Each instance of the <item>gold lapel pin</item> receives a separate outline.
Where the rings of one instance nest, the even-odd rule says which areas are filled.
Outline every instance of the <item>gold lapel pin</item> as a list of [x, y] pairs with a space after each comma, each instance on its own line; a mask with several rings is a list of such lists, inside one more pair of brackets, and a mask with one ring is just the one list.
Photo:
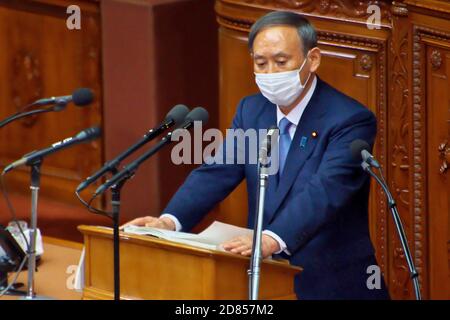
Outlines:
[[313, 131], [311, 134], [312, 138], [317, 138], [318, 136], [318, 135], [317, 131]]

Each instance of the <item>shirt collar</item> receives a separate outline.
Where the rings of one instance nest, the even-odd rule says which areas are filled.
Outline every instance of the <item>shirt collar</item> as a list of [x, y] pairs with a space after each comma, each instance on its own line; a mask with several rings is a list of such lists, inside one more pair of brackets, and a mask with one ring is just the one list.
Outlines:
[[301, 101], [290, 111], [288, 115], [285, 115], [280, 109], [278, 105], [277, 108], [277, 121], [278, 127], [282, 118], [286, 117], [290, 122], [296, 126], [297, 126], [300, 121], [301, 117], [313, 94], [315, 90], [317, 83], [317, 76], [313, 75], [313, 81], [310, 87]]

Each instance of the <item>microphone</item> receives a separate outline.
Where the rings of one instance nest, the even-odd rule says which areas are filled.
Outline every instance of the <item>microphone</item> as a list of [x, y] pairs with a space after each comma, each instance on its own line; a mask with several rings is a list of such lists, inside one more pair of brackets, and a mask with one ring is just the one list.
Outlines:
[[178, 104], [171, 109], [166, 116], [164, 121], [159, 126], [148, 131], [141, 140], [136, 143], [123, 152], [113, 160], [108, 162], [104, 164], [104, 166], [84, 181], [77, 186], [76, 192], [78, 193], [85, 189], [90, 185], [101, 177], [108, 172], [112, 172], [120, 163], [122, 161], [137, 150], [169, 128], [173, 126], [177, 127], [184, 123], [183, 121], [186, 117], [189, 112], [189, 108], [182, 104]]
[[164, 121], [157, 130], [165, 130], [172, 126], [176, 126], [176, 127], [181, 125], [190, 111], [188, 107], [187, 106], [182, 104], [178, 104], [172, 108], [166, 116]]
[[72, 102], [76, 105], [81, 107], [85, 106], [89, 104], [93, 101], [94, 97], [92, 90], [87, 88], [78, 88], [70, 95], [54, 97], [40, 99], [36, 101], [31, 105], [36, 106], [43, 106], [55, 104], [58, 111], [62, 108], [64, 108], [68, 103]]
[[260, 163], [263, 165], [267, 165], [267, 157], [269, 156], [271, 152], [272, 145], [271, 143], [274, 135], [278, 134], [278, 127], [274, 125], [269, 128], [266, 136], [264, 140], [262, 141], [260, 149], [258, 158]]
[[[360, 139], [356, 139], [351, 143], [350, 147], [353, 158], [358, 160], [362, 158], [363, 162], [367, 164], [372, 167], [379, 169], [380, 168], [380, 164], [378, 162], [368, 150], [370, 150], [370, 148], [369, 144], [365, 141]], [[366, 166], [363, 166], [363, 169], [366, 170]]]
[[25, 107], [25, 109], [36, 106], [43, 106], [51, 104], [55, 104], [55, 106], [49, 108], [39, 109], [23, 112], [24, 109], [8, 117], [0, 122], [0, 128], [1, 128], [14, 121], [25, 117], [37, 114], [63, 110], [69, 102], [73, 101], [75, 105], [82, 107], [89, 104], [93, 101], [93, 94], [91, 90], [86, 88], [81, 88], [74, 91], [72, 95], [40, 99]]
[[189, 129], [193, 126], [195, 121], [199, 121], [203, 123], [207, 122], [209, 118], [209, 114], [206, 109], [205, 109], [201, 107], [196, 107], [186, 115], [184, 121], [180, 126], [180, 127], [175, 130], [174, 131], [182, 129]]
[[101, 129], [98, 127], [91, 127], [80, 132], [74, 137], [67, 138], [61, 141], [54, 143], [50, 147], [36, 151], [34, 151], [26, 155], [5, 167], [3, 174], [7, 173], [11, 170], [23, 165], [29, 165], [34, 163], [35, 161], [53, 153], [59, 151], [68, 147], [72, 145], [80, 143], [85, 142], [98, 138], [101, 134]]
[[156, 153], [163, 147], [171, 142], [171, 137], [176, 130], [185, 129], [189, 129], [193, 126], [195, 121], [199, 121], [203, 123], [207, 121], [209, 117], [208, 112], [204, 108], [200, 107], [196, 107], [190, 112], [186, 116], [185, 120], [180, 128], [174, 130], [166, 135], [156, 144], [150, 149], [135, 160], [123, 168], [123, 170], [113, 176], [110, 180], [106, 181], [103, 185], [99, 186], [95, 192], [94, 197], [95, 197], [103, 193], [108, 189], [115, 185], [124, 179], [131, 177], [141, 164]]

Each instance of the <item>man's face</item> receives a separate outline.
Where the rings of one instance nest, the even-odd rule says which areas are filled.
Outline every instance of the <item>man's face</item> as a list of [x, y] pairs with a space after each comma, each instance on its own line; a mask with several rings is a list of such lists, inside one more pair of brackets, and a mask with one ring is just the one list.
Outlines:
[[[289, 26], [274, 26], [261, 30], [255, 38], [253, 45], [253, 51], [254, 73], [273, 73], [289, 71], [299, 69], [304, 61], [303, 46], [297, 31], [296, 28]], [[303, 70], [307, 76], [302, 75], [303, 80], [307, 77], [308, 69], [306, 65]]]

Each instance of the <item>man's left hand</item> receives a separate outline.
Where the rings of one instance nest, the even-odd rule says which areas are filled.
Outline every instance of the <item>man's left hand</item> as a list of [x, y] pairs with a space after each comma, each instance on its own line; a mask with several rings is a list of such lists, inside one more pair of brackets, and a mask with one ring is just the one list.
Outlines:
[[[253, 238], [250, 236], [241, 236], [232, 239], [222, 244], [223, 248], [227, 251], [245, 256], [250, 256], [252, 251], [252, 246]], [[268, 235], [263, 234], [261, 244], [262, 254], [263, 258], [267, 258], [276, 252], [280, 250], [280, 246], [276, 240]]]

